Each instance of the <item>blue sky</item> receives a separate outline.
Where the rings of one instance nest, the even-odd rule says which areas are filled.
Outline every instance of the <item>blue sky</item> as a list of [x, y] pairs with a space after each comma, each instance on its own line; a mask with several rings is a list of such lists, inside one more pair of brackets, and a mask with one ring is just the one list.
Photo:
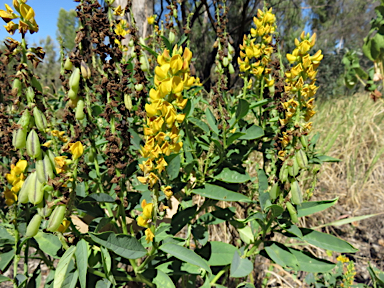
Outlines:
[[[40, 39], [45, 38], [49, 35], [56, 41], [57, 18], [58, 18], [59, 11], [62, 7], [66, 10], [75, 9], [78, 3], [77, 3], [72, 0], [28, 0], [27, 3], [29, 5], [34, 9], [35, 13], [35, 19], [39, 27], [39, 31], [31, 35], [28, 31], [27, 38], [27, 43], [37, 43], [38, 45]], [[1, 18], [0, 20], [0, 40], [2, 40], [9, 36], [4, 27], [2, 26], [6, 24]], [[5, 10], [4, 4], [7, 4], [12, 7], [12, 0], [0, 0], [0, 9]], [[19, 41], [21, 38], [20, 34], [17, 32], [11, 37]]]

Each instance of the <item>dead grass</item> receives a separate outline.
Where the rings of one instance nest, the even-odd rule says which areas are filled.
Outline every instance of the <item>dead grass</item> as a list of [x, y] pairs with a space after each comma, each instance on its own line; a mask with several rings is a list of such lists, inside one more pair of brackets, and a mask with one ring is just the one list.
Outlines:
[[383, 101], [373, 102], [365, 93], [351, 97], [343, 98], [322, 103], [318, 103], [317, 108], [318, 113], [313, 119], [314, 132], [319, 132], [321, 136], [317, 147], [321, 153], [343, 160], [338, 163], [328, 163], [322, 166], [320, 175], [319, 190], [315, 194], [327, 198], [340, 197], [340, 204], [345, 204], [360, 215], [365, 213], [380, 212], [384, 199], [384, 121], [384, 106]]

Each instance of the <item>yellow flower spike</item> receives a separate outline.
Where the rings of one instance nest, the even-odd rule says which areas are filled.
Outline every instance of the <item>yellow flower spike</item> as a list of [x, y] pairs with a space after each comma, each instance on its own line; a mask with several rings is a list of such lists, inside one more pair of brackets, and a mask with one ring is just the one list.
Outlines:
[[65, 219], [64, 219], [60, 225], [57, 231], [61, 233], [63, 233], [67, 230], [70, 225], [71, 222], [69, 220]]
[[301, 42], [298, 48], [299, 48], [301, 54], [303, 55], [307, 53], [311, 48], [310, 42], [307, 40], [303, 40], [305, 41]]
[[185, 117], [185, 114], [178, 114], [176, 117], [176, 121], [180, 124], [184, 121]]
[[170, 155], [172, 151], [171, 152], [170, 146], [168, 142], [169, 141], [165, 141], [163, 145], [161, 147], [162, 154], [167, 155], [165, 156], [169, 156]]
[[180, 55], [174, 55], [171, 59], [170, 66], [172, 70], [172, 73], [175, 74], [181, 70], [183, 66], [183, 61]]
[[84, 148], [81, 142], [79, 141], [75, 142], [77, 143], [69, 143], [69, 149], [73, 156], [73, 160], [75, 160], [82, 156], [83, 152], [84, 152]]
[[165, 141], [166, 134], [163, 132], [159, 132], [155, 137], [155, 139], [160, 146], [161, 144], [161, 143]]
[[164, 171], [166, 166], [168, 166], [168, 165], [164, 158], [162, 156], [157, 162], [156, 160], [157, 165], [156, 167], [157, 171], [159, 174], [163, 171]]
[[310, 56], [310, 59], [314, 62], [312, 63], [317, 64], [323, 59], [323, 55], [321, 54], [322, 52], [323, 51], [319, 50], [312, 56]]
[[309, 55], [308, 54], [303, 57], [302, 58], [303, 67], [306, 69], [312, 64], [312, 62]]
[[153, 25], [155, 23], [156, 15], [151, 15], [153, 16], [147, 17], [147, 21], [149, 25]]
[[181, 78], [182, 77], [176, 76], [175, 75], [172, 79], [172, 92], [176, 94], [179, 93], [181, 93], [184, 89], [184, 84]]
[[152, 188], [159, 180], [158, 176], [155, 174], [151, 172], [148, 177], [148, 183], [150, 188]]
[[294, 78], [300, 74], [302, 71], [303, 73], [303, 68], [301, 63], [298, 64], [294, 67], [291, 69], [292, 78]]
[[162, 190], [165, 195], [168, 199], [173, 195], [173, 193], [171, 189], [172, 189], [171, 186], [165, 186], [167, 187], [162, 187]]
[[151, 159], [149, 159], [147, 160], [142, 162], [142, 164], [139, 164], [140, 169], [144, 172], [145, 175], [152, 171], [153, 171], [154, 167], [153, 163]]
[[186, 60], [188, 63], [189, 65], [192, 59], [193, 54], [192, 53], [188, 47], [187, 46], [184, 50], [183, 56], [184, 60]]
[[296, 61], [297, 57], [291, 54], [287, 54], [286, 57], [288, 61], [292, 64]]
[[164, 123], [164, 119], [162, 117], [158, 117], [153, 121], [152, 121], [150, 125], [149, 125], [152, 130], [153, 130], [155, 134], [156, 133], [161, 130]]
[[153, 240], [155, 236], [150, 228], [147, 228], [145, 231], [146, 238], [145, 238], [147, 242], [148, 243], [153, 242]]
[[257, 30], [256, 30], [253, 28], [251, 28], [250, 32], [252, 37], [257, 37]]
[[148, 224], [148, 219], [144, 219], [142, 216], [138, 216], [137, 220], [137, 224], [142, 227], [146, 227], [150, 226]]
[[172, 128], [173, 125], [176, 119], [176, 117], [177, 115], [175, 110], [173, 109], [169, 110], [168, 110], [165, 116], [164, 116], [166, 124], [168, 128]]

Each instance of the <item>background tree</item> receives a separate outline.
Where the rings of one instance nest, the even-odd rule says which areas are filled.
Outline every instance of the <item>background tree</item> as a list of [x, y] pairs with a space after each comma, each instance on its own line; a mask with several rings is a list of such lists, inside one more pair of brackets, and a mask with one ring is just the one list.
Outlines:
[[59, 12], [59, 16], [58, 16], [56, 36], [57, 36], [57, 40], [60, 44], [61, 45], [69, 51], [70, 51], [74, 48], [75, 44], [74, 40], [76, 36], [76, 32], [78, 25], [76, 16], [76, 12], [73, 10], [66, 11], [65, 9], [61, 8]]

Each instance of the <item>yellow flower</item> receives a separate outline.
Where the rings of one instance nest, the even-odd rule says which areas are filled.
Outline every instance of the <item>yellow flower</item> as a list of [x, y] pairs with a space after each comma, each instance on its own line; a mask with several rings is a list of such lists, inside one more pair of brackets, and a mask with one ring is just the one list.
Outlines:
[[168, 199], [173, 195], [173, 193], [171, 189], [172, 189], [171, 186], [165, 186], [167, 187], [162, 187], [163, 192], [166, 196]]
[[59, 174], [63, 172], [64, 172], [66, 167], [65, 168], [66, 163], [65, 159], [67, 159], [67, 156], [58, 156], [54, 158], [55, 164], [56, 172]]
[[153, 25], [155, 23], [156, 15], [151, 15], [153, 16], [147, 17], [147, 21], [149, 25]]
[[84, 148], [81, 142], [79, 141], [75, 142], [77, 143], [69, 143], [70, 150], [73, 156], [73, 160], [75, 160], [79, 158], [83, 153], [84, 152]]
[[7, 23], [11, 21], [13, 19], [18, 18], [18, 17], [13, 11], [7, 4], [5, 4], [6, 10], [0, 10], [0, 17]]
[[146, 219], [151, 219], [153, 214], [153, 203], [147, 203], [145, 199], [144, 199], [141, 204], [141, 206], [143, 209], [143, 218]]
[[50, 140], [41, 145], [48, 148], [51, 146], [52, 142], [52, 140]]
[[137, 219], [137, 224], [142, 227], [146, 227], [150, 226], [148, 224], [148, 219], [145, 219], [141, 216], [140, 215]]
[[142, 164], [139, 164], [140, 169], [145, 173], [143, 174], [148, 174], [150, 172], [154, 169], [154, 167], [153, 163], [151, 159], [148, 159], [148, 160], [144, 162], [143, 160]]
[[145, 231], [146, 238], [145, 238], [147, 242], [147, 243], [152, 242], [153, 242], [154, 236], [155, 236], [150, 228], [147, 228]]
[[67, 230], [70, 225], [71, 222], [69, 220], [65, 219], [64, 219], [60, 225], [57, 231], [61, 233], [63, 233]]
[[17, 201], [17, 194], [12, 191], [8, 188], [6, 186], [6, 189], [4, 193], [3, 193], [6, 200], [5, 201], [6, 205], [9, 206], [10, 206]]
[[350, 261], [349, 258], [343, 255], [339, 255], [337, 258], [337, 261], [339, 261], [343, 263], [346, 263]]
[[114, 9], [113, 15], [118, 16], [123, 16], [125, 11], [125, 9], [124, 11], [121, 7], [121, 5], [120, 5]]
[[168, 166], [168, 165], [164, 158], [162, 156], [157, 162], [156, 160], [157, 165], [156, 168], [159, 174], [163, 171], [164, 171], [166, 166]]
[[5, 28], [9, 34], [13, 35], [18, 28], [18, 24], [17, 24], [12, 21], [11, 21], [6, 24], [8, 25], [4, 25]]

